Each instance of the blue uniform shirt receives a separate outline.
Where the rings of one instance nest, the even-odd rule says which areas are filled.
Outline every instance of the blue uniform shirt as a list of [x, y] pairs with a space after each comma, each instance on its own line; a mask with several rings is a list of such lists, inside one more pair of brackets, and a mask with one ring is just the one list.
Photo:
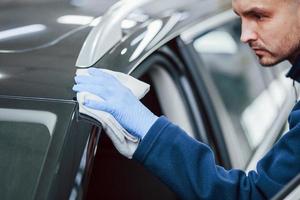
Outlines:
[[[258, 163], [256, 171], [250, 171], [247, 175], [244, 171], [234, 169], [230, 170], [226, 170], [222, 167], [215, 164], [215, 160], [212, 150], [208, 146], [189, 137], [182, 129], [168, 121], [166, 117], [160, 117], [151, 128], [139, 145], [133, 157], [141, 163], [182, 198], [187, 200], [200, 199], [205, 199], [214, 200], [219, 199], [226, 200], [249, 199], [253, 200], [268, 199], [272, 197], [286, 184], [294, 177], [300, 173], [300, 102], [298, 102], [293, 109], [288, 118], [290, 129]], [[286, 76], [300, 82], [300, 58]]]

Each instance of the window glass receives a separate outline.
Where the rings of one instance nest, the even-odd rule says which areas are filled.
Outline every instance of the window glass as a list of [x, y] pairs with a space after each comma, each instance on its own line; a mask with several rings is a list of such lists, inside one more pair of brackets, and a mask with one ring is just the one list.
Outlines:
[[240, 148], [245, 157], [249, 158], [255, 149], [262, 141], [276, 117], [278, 112], [277, 106], [274, 102], [267, 88], [270, 81], [265, 80], [262, 70], [258, 64], [256, 59], [247, 45], [243, 44], [239, 41], [241, 31], [240, 28], [240, 22], [236, 20], [209, 32], [195, 39], [193, 45], [205, 67], [208, 69], [218, 93], [226, 109], [236, 133], [237, 138], [240, 143]]
[[43, 165], [51, 138], [56, 122], [56, 115], [52, 113], [44, 111], [0, 108], [0, 172], [0, 189], [1, 199], [33, 199], [35, 190], [38, 184]]
[[0, 171], [5, 173], [0, 173], [0, 188], [1, 198], [6, 199], [31, 199], [33, 196], [35, 187], [37, 184], [39, 176], [45, 156], [50, 138], [50, 134], [46, 126], [38, 124], [19, 122], [0, 121]]

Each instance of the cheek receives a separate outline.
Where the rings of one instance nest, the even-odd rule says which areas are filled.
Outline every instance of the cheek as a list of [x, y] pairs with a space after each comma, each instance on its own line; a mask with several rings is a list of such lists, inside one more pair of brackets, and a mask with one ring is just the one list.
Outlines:
[[266, 48], [271, 52], [275, 54], [277, 54], [283, 51], [287, 51], [295, 41], [298, 36], [297, 37], [298, 34], [295, 35], [295, 29], [293, 25], [289, 23], [287, 23], [281, 20], [273, 20], [273, 21], [260, 26], [260, 37], [261, 41]]
[[299, 48], [299, 35], [297, 30], [293, 29], [290, 29], [292, 30], [288, 33], [286, 33], [286, 35], [281, 42], [282, 50], [283, 48], [284, 53], [289, 54], [294, 53], [292, 52]]
[[[295, 27], [286, 27], [285, 31], [284, 31], [281, 33], [280, 44], [283, 50], [286, 51], [290, 51], [299, 46], [299, 31], [300, 31], [297, 26], [293, 26]], [[288, 30], [290, 31], [287, 31]]]
[[274, 53], [279, 49], [282, 44], [281, 43], [282, 40], [279, 40], [278, 35], [272, 31], [263, 31], [259, 36], [258, 44], [259, 42], [262, 46], [262, 47], [266, 48], [269, 52]]

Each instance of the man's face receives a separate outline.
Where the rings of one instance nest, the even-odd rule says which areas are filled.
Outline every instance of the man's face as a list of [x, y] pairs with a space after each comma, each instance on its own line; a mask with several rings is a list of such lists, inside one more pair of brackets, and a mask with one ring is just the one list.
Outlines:
[[300, 53], [300, 0], [232, 0], [233, 9], [237, 15], [241, 16], [242, 26], [241, 42], [248, 43], [258, 57], [261, 64], [265, 66], [269, 66], [274, 65], [286, 59], [292, 62]]

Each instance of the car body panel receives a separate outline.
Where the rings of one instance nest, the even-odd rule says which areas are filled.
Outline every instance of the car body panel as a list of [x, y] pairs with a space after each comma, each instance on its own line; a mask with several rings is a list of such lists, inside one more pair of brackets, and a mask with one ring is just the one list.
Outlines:
[[[0, 37], [0, 95], [24, 97], [72, 100], [74, 94], [71, 89], [74, 83], [73, 79], [75, 72], [75, 62], [85, 38], [91, 28], [90, 26], [77, 24], [72, 19], [72, 15], [77, 21], [82, 17], [89, 17], [91, 18], [101, 16], [114, 1], [107, 2], [101, 1], [98, 5], [98, 9], [86, 7], [78, 7], [64, 1], [42, 2], [29, 2], [13, 1], [9, 3], [0, 3], [0, 16], [1, 20]], [[45, 29], [33, 33], [29, 30], [32, 25], [40, 25]], [[69, 21], [60, 22], [59, 18], [69, 16]], [[20, 27], [28, 27], [19, 31]]]
[[[74, 66], [80, 47], [84, 40], [83, 39], [86, 32], [84, 33], [79, 32], [66, 39], [60, 43], [54, 46], [36, 51], [16, 54], [0, 54], [0, 72], [1, 76], [0, 81], [1, 87], [0, 95], [38, 98], [57, 99], [64, 100], [71, 100], [74, 96], [72, 89], [74, 75], [76, 70]], [[78, 41], [75, 44], [74, 41]]]
[[[108, 2], [104, 1], [100, 1], [92, 7], [89, 4], [80, 6], [73, 5], [67, 1], [32, 1], [28, 2], [24, 1], [13, 1], [6, 2], [0, 2], [0, 16], [1, 20], [0, 35], [0, 50], [6, 49], [9, 50], [19, 50], [33, 48], [52, 41], [66, 33], [77, 28], [81, 25], [88, 24], [90, 20], [96, 17], [102, 16], [110, 6], [114, 4], [113, 0]], [[45, 29], [39, 30], [33, 30], [26, 34], [26, 32], [9, 33], [3, 34], [3, 31], [10, 31], [13, 29], [30, 25], [34, 25], [35, 24], [43, 25]]]
[[[210, 1], [205, 0], [200, 2], [194, 0], [186, 1], [183, 3], [168, 0], [166, 1], [155, 1], [145, 7], [141, 7], [139, 13], [148, 16], [148, 20], [144, 23], [128, 32], [116, 46], [114, 47], [95, 64], [96, 67], [105, 68], [129, 74], [146, 58], [152, 53], [164, 44], [179, 35], [182, 30], [186, 29], [196, 23], [198, 20], [207, 18], [215, 13], [227, 10], [231, 4], [226, 1]], [[142, 40], [149, 30], [149, 26], [157, 19], [161, 20], [163, 25], [159, 32], [160, 33], [164, 34], [164, 36], [158, 40], [154, 36], [153, 43], [147, 44], [135, 59], [131, 59], [141, 46]], [[170, 30], [165, 33], [163, 33], [168, 24], [174, 17], [174, 15], [181, 15], [181, 17], [176, 24], [174, 24]]]
[[[90, 26], [73, 34], [56, 44], [48, 47], [31, 51], [16, 53], [0, 53], [0, 83], [3, 87], [0, 88], [0, 95], [55, 99], [68, 100], [73, 100], [74, 94], [71, 89], [74, 83], [73, 78], [75, 71], [75, 62], [84, 41], [88, 34]], [[116, 46], [95, 64], [96, 67], [100, 67], [122, 72], [129, 73], [148, 56], [162, 45], [173, 38], [178, 35], [180, 30], [184, 29], [196, 22], [200, 18], [207, 17], [221, 10], [228, 8], [231, 4], [218, 1], [204, 0], [200, 2], [193, 0], [181, 4], [175, 7], [172, 5], [172, 1], [157, 1], [147, 7], [140, 9], [150, 17], [137, 28], [127, 30], [128, 32]], [[165, 16], [163, 24], [167, 25], [168, 20], [171, 16], [167, 14], [171, 12], [182, 13], [183, 19], [178, 23], [154, 44], [151, 44], [151, 49], [144, 48], [134, 60], [130, 60], [139, 45], [139, 41], [132, 47], [128, 48], [128, 52], [123, 55], [120, 55], [125, 46], [133, 42], [140, 34], [144, 32], [148, 24], [155, 19], [159, 19]], [[0, 40], [0, 52], [6, 47], [10, 46], [14, 49], [31, 48], [50, 40], [59, 34], [46, 31], [43, 36], [39, 41], [32, 45], [30, 40], [24, 39], [9, 41], [4, 42]], [[56, 20], [58, 16], [64, 15], [67, 13], [52, 15]], [[58, 31], [62, 33], [72, 29], [69, 28]], [[46, 17], [45, 21], [50, 20], [49, 24], [56, 24]], [[24, 10], [29, 15], [30, 8]], [[17, 12], [22, 12], [17, 6]], [[13, 12], [13, 5], [9, 12]], [[183, 18], [186, 14], [189, 18]], [[57, 25], [59, 30], [61, 25]], [[35, 23], [43, 23], [38, 21]]]

